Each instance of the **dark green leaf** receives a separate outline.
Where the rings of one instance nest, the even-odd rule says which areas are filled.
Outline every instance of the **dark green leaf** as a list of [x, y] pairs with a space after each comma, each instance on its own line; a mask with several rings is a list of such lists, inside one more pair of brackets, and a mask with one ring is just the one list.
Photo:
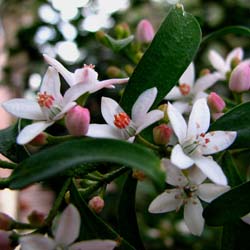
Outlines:
[[132, 75], [126, 88], [120, 105], [125, 109], [126, 112], [130, 113], [132, 106], [140, 94], [145, 90], [156, 86], [158, 90], [158, 95], [155, 104], [158, 104], [178, 81], [180, 77], [192, 60], [199, 46], [201, 38], [201, 34], [199, 24], [193, 16], [185, 12], [179, 7], [173, 7], [156, 34], [150, 46], [143, 56]]
[[210, 131], [220, 130], [229, 131], [237, 131], [237, 137], [232, 147], [235, 148], [246, 148], [250, 147], [250, 102], [248, 102], [239, 105], [232, 109], [220, 118], [213, 123], [210, 128]]
[[247, 214], [250, 210], [250, 197], [249, 193], [250, 187], [250, 181], [243, 184], [232, 189], [226, 193], [216, 199], [209, 204], [205, 209], [203, 214], [207, 224], [213, 226], [218, 226], [223, 225], [229, 222], [234, 221]]
[[128, 250], [135, 250], [126, 240], [122, 239], [118, 233], [117, 233], [107, 224], [99, 217], [91, 211], [88, 207], [86, 203], [82, 198], [76, 188], [75, 185], [72, 185], [70, 191], [70, 197], [71, 201], [75, 204], [79, 211], [81, 215], [82, 224], [80, 233], [79, 240], [98, 239], [96, 238], [103, 239], [110, 239], [118, 241], [120, 244], [119, 249]]
[[136, 193], [137, 181], [136, 179], [132, 177], [132, 172], [130, 172], [125, 181], [122, 191], [119, 203], [118, 214], [118, 223], [120, 230], [120, 232], [121, 236], [137, 249], [143, 250], [145, 249], [141, 240], [141, 239], [137, 222], [137, 219], [135, 209], [135, 197]]
[[[141, 145], [129, 143], [124, 141], [107, 139], [100, 139], [86, 138], [84, 139], [77, 139], [65, 142], [55, 146], [43, 150], [27, 159], [20, 164], [12, 174], [11, 179], [10, 187], [14, 189], [21, 188], [35, 182], [40, 181], [59, 174], [63, 171], [80, 165], [84, 163], [101, 162], [109, 162], [126, 165], [126, 166], [141, 170], [145, 172], [149, 176], [157, 183], [161, 186], [164, 182], [164, 174], [160, 168], [160, 159], [150, 150]], [[90, 172], [89, 166], [86, 169], [86, 173]]]
[[106, 46], [113, 50], [115, 52], [117, 52], [121, 50], [127, 46], [133, 41], [134, 37], [133, 35], [132, 35], [128, 37], [123, 39], [119, 39], [117, 40], [113, 38], [107, 34], [105, 34], [104, 37]]

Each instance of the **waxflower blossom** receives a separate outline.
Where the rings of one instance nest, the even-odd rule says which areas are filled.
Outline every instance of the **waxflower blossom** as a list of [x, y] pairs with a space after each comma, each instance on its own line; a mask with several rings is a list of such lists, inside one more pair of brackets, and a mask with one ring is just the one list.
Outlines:
[[105, 120], [108, 124], [90, 124], [89, 129], [87, 135], [93, 137], [113, 138], [122, 139], [129, 140], [127, 139], [133, 140], [134, 136], [140, 133], [144, 129], [150, 125], [163, 118], [164, 114], [161, 110], [155, 110], [149, 111], [149, 110], [157, 96], [157, 90], [155, 87], [145, 91], [140, 95], [135, 103], [132, 108], [131, 117], [120, 107], [118, 103], [110, 98], [102, 97], [101, 105], [101, 109], [102, 115]]
[[228, 148], [235, 140], [237, 133], [230, 131], [214, 131], [206, 133], [210, 124], [210, 112], [205, 97], [196, 101], [194, 104], [187, 124], [180, 112], [175, 107], [169, 103], [168, 106], [168, 116], [174, 132], [178, 138], [179, 144], [175, 145], [172, 150], [170, 159], [172, 163], [181, 169], [185, 169], [195, 165], [211, 180], [217, 184], [222, 185], [226, 185], [227, 181], [226, 177], [218, 164], [212, 157], [207, 155], [213, 154]]
[[35, 234], [21, 237], [19, 241], [22, 250], [52, 250], [57, 249], [80, 250], [90, 250], [94, 249], [103, 250], [112, 250], [118, 244], [114, 241], [110, 240], [91, 240], [78, 242], [74, 243], [74, 242], [78, 237], [80, 230], [81, 220], [80, 215], [77, 209], [71, 204], [63, 211], [56, 225], [54, 230], [52, 232], [54, 239], [45, 236], [40, 234]]
[[192, 62], [185, 71], [179, 80], [179, 84], [178, 86], [174, 86], [170, 92], [166, 95], [164, 99], [174, 101], [172, 104], [182, 113], [189, 113], [191, 109], [192, 105], [196, 100], [207, 96], [206, 92], [205, 94], [205, 90], [206, 90], [216, 83], [220, 78], [220, 76], [217, 72], [213, 73], [208, 73], [202, 76], [195, 81], [195, 72], [194, 65]]
[[151, 203], [149, 207], [149, 212], [154, 213], [163, 213], [173, 211], [178, 211], [183, 204], [184, 208], [184, 220], [191, 233], [195, 235], [199, 235], [203, 232], [204, 224], [204, 219], [202, 215], [203, 209], [200, 199], [206, 202], [211, 202], [211, 201], [230, 189], [230, 187], [225, 185], [218, 185], [211, 183], [202, 183], [206, 180], [206, 176], [197, 168], [193, 167], [189, 169], [186, 175], [183, 174], [182, 171], [175, 166], [167, 159], [163, 159], [162, 162], [166, 170], [167, 174], [166, 183], [167, 183], [175, 187], [175, 188], [165, 190], [165, 191], [154, 199]]
[[220, 79], [223, 80], [227, 79], [227, 74], [232, 71], [232, 64], [236, 64], [242, 61], [244, 53], [242, 49], [242, 48], [239, 47], [234, 49], [226, 56], [225, 60], [218, 52], [217, 52], [214, 50], [210, 50], [208, 56], [210, 62], [214, 68], [220, 76]]
[[12, 99], [3, 103], [2, 105], [5, 110], [11, 114], [17, 117], [36, 121], [22, 129], [17, 138], [17, 144], [25, 144], [29, 142], [37, 136], [48, 127], [60, 119], [72, 108], [76, 105], [75, 100], [83, 94], [76, 89], [72, 88], [67, 89], [63, 97], [60, 91], [60, 85], [61, 85], [58, 72], [53, 68], [49, 67], [45, 75], [41, 86], [40, 91], [37, 95], [37, 100], [31, 100], [23, 98], [18, 98]]
[[75, 88], [82, 92], [84, 91], [90, 93], [96, 92], [97, 91], [103, 88], [109, 87], [114, 87], [114, 84], [122, 84], [128, 82], [128, 78], [123, 78], [111, 79], [100, 81], [98, 79], [98, 74], [94, 69], [94, 65], [84, 65], [84, 67], [79, 69], [76, 69], [74, 73], [71, 72], [66, 69], [60, 62], [55, 59], [44, 54], [44, 58], [46, 62], [56, 69], [63, 77], [69, 85], [70, 86]]

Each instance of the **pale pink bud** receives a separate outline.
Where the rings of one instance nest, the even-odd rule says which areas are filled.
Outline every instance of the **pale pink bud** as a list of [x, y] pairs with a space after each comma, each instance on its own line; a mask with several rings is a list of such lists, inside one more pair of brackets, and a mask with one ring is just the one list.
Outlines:
[[15, 248], [11, 246], [10, 233], [11, 232], [8, 232], [0, 230], [0, 249], [3, 250], [11, 250]]
[[168, 126], [166, 124], [162, 124], [154, 128], [153, 131], [153, 138], [155, 143], [159, 145], [166, 145], [169, 141], [172, 134], [172, 129]]
[[5, 231], [11, 230], [12, 223], [15, 221], [8, 215], [4, 213], [0, 212], [0, 229], [3, 230], [7, 230]]
[[144, 19], [142, 20], [141, 20], [137, 26], [136, 31], [136, 38], [139, 42], [144, 43], [150, 43], [153, 39], [155, 34], [154, 29], [152, 25], [148, 20]]
[[68, 130], [71, 135], [76, 136], [81, 136], [85, 135], [88, 131], [90, 120], [90, 114], [89, 110], [78, 105], [74, 107], [67, 113], [67, 114], [65, 118], [65, 123]]
[[232, 72], [229, 81], [229, 89], [235, 92], [242, 92], [246, 91], [250, 89], [250, 62], [241, 62]]
[[99, 213], [101, 212], [105, 204], [103, 199], [99, 196], [93, 196], [95, 197], [91, 198], [91, 201], [90, 199], [88, 204], [89, 206], [94, 212]]
[[48, 134], [44, 132], [41, 133], [34, 138], [31, 142], [29, 142], [30, 145], [35, 146], [42, 146], [48, 143], [47, 138], [48, 138]]
[[224, 101], [217, 93], [213, 92], [211, 92], [208, 97], [207, 102], [208, 100], [208, 104], [210, 108], [213, 113], [217, 113], [222, 112], [226, 105]]

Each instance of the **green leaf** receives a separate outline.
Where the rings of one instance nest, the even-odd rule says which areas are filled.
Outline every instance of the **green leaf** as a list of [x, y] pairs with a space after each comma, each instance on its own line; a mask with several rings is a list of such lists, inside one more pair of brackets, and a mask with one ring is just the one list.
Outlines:
[[16, 142], [16, 138], [18, 134], [18, 123], [15, 124], [7, 128], [0, 131], [0, 153], [7, 157], [9, 159], [17, 163], [27, 158], [27, 153], [22, 146], [18, 145]]
[[[110, 162], [120, 164], [143, 171], [157, 183], [157, 184], [162, 185], [164, 184], [164, 174], [160, 168], [160, 159], [150, 150], [141, 145], [129, 143], [124, 141], [108, 139], [102, 139], [86, 138], [84, 139], [77, 139], [61, 143], [61, 144], [43, 150], [32, 156], [21, 163], [15, 170], [11, 176], [10, 188], [16, 189], [24, 187], [35, 182], [40, 181], [59, 174], [63, 171], [76, 167], [84, 163], [91, 163], [95, 162], [97, 163]], [[91, 171], [88, 166], [86, 168], [86, 173]]]
[[250, 29], [246, 27], [242, 26], [230, 26], [219, 30], [212, 33], [211, 33], [203, 38], [202, 43], [209, 41], [209, 40], [217, 38], [231, 33], [246, 36], [250, 36]]
[[136, 193], [137, 181], [136, 179], [132, 177], [132, 172], [130, 172], [125, 181], [122, 191], [119, 203], [118, 212], [118, 223], [120, 230], [120, 232], [121, 236], [137, 249], [143, 250], [145, 249], [141, 240], [141, 239], [137, 222], [137, 219], [135, 209], [135, 197]]
[[250, 181], [243, 184], [232, 189], [226, 193], [216, 199], [209, 204], [204, 211], [203, 215], [207, 224], [213, 226], [219, 226], [238, 219], [250, 212], [250, 197], [249, 193], [250, 187]]
[[232, 147], [235, 148], [249, 148], [250, 146], [250, 102], [246, 102], [246, 103], [241, 104], [232, 109], [217, 120], [210, 126], [210, 131], [220, 130], [229, 131], [236, 131], [237, 133], [237, 137]]
[[156, 86], [158, 90], [158, 95], [155, 104], [158, 104], [166, 95], [178, 81], [182, 74], [193, 59], [198, 49], [201, 39], [201, 33], [199, 25], [195, 18], [188, 13], [184, 12], [181, 7], [173, 7], [156, 34], [150, 46], [143, 56], [130, 78], [121, 101], [121, 105], [127, 113], [130, 113], [132, 106], [140, 94], [145, 90]]
[[135, 250], [135, 248], [130, 245], [126, 240], [122, 239], [120, 235], [115, 231], [99, 217], [91, 211], [86, 203], [79, 193], [75, 185], [72, 185], [70, 189], [70, 197], [71, 201], [75, 204], [78, 209], [80, 213], [82, 222], [80, 234], [79, 238], [80, 240], [97, 239], [109, 239], [117, 241], [120, 243], [118, 249], [129, 250]]
[[105, 34], [103, 39], [105, 39], [104, 43], [106, 43], [104, 44], [115, 52], [117, 52], [123, 49], [127, 46], [134, 40], [134, 36], [132, 35], [128, 37], [123, 39], [119, 39], [117, 40], [113, 38], [107, 34]]

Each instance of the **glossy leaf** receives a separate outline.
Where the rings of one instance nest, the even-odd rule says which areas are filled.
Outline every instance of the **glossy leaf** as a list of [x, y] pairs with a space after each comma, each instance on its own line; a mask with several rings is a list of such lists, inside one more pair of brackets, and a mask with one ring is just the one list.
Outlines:
[[[87, 138], [83, 139], [77, 139], [65, 142], [47, 149], [45, 149], [27, 159], [20, 164], [13, 173], [11, 177], [10, 187], [14, 189], [21, 188], [35, 182], [40, 181], [59, 174], [63, 171], [76, 167], [84, 163], [89, 163], [108, 162], [120, 164], [144, 171], [149, 176], [159, 185], [164, 183], [164, 174], [160, 168], [160, 160], [152, 151], [138, 144], [132, 144], [124, 141], [107, 139], [100, 139]], [[86, 168], [86, 173], [90, 172], [89, 167]]]
[[246, 148], [250, 147], [250, 125], [249, 127], [250, 121], [250, 102], [248, 102], [237, 106], [236, 107], [232, 109], [220, 118], [213, 123], [210, 128], [210, 131], [216, 130], [233, 131], [237, 131], [237, 137], [232, 147], [235, 148]]
[[158, 104], [166, 95], [178, 81], [182, 74], [193, 59], [199, 46], [201, 38], [201, 33], [199, 25], [195, 18], [188, 13], [184, 12], [181, 7], [173, 7], [157, 32], [150, 46], [143, 56], [130, 78], [121, 101], [121, 105], [128, 114], [131, 110], [132, 106], [140, 94], [145, 90], [156, 86], [158, 90], [158, 95], [155, 104]]

